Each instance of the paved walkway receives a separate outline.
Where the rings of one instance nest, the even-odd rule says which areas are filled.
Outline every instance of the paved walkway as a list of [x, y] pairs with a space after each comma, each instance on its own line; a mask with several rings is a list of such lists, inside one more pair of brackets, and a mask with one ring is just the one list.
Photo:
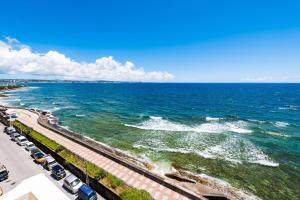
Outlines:
[[50, 130], [49, 130], [38, 124], [37, 120], [39, 116], [35, 113], [31, 112], [27, 110], [19, 109], [11, 109], [18, 114], [18, 120], [37, 131], [54, 140], [58, 143], [61, 144], [76, 154], [99, 166], [122, 180], [131, 186], [139, 189], [143, 189], [147, 191], [151, 194], [154, 199], [165, 200], [171, 199], [174, 200], [178, 199], [183, 200], [187, 200], [188, 198], [148, 178], [109, 159], [101, 155], [62, 136]]

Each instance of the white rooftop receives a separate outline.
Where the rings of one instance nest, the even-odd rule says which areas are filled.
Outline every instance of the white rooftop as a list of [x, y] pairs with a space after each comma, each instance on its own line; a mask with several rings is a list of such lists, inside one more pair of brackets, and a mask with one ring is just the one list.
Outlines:
[[0, 200], [14, 200], [18, 199], [27, 200], [70, 200], [70, 198], [68, 197], [55, 185], [43, 174], [38, 174], [22, 181], [21, 183], [12, 190], [6, 193], [2, 196], [0, 196]]

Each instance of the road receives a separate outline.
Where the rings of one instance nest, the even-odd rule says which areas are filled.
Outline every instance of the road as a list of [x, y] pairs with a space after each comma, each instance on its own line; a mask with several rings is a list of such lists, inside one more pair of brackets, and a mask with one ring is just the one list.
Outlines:
[[[0, 122], [0, 162], [5, 165], [9, 172], [9, 177], [7, 180], [0, 182], [0, 186], [2, 189], [4, 194], [9, 191], [15, 187], [23, 180], [32, 176], [42, 173], [47, 177], [60, 189], [71, 199], [77, 199], [77, 195], [74, 195], [65, 190], [62, 186], [63, 184], [63, 180], [57, 181], [51, 177], [50, 172], [45, 169], [40, 165], [36, 164], [24, 147], [19, 146], [18, 144], [10, 140], [10, 136], [4, 133], [4, 125]], [[66, 172], [68, 176], [71, 173], [67, 171]], [[105, 199], [98, 195], [99, 199]]]

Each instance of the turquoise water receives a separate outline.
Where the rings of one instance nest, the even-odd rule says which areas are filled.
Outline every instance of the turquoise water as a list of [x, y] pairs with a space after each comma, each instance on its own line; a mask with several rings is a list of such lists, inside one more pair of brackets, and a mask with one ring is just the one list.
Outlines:
[[2, 98], [0, 103], [24, 107], [38, 108], [50, 111], [61, 120], [62, 125], [100, 141], [129, 152], [156, 163], [160, 172], [168, 171], [172, 165], [190, 170], [196, 173], [204, 173], [227, 181], [237, 187], [251, 192], [264, 199], [296, 199], [300, 197], [299, 187], [300, 183], [300, 84], [158, 84], [126, 83], [45, 83], [43, 84], [31, 84], [29, 88], [10, 92], [11, 96], [7, 99]]

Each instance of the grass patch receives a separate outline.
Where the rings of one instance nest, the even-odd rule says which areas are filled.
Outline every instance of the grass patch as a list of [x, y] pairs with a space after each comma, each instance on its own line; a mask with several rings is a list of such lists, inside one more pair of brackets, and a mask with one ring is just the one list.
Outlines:
[[153, 200], [153, 199], [150, 194], [146, 191], [145, 190], [133, 189], [128, 189], [124, 190], [124, 191], [120, 193], [120, 197], [124, 200]]
[[23, 133], [27, 134], [25, 135], [30, 135], [30, 136], [38, 141], [48, 147], [52, 150], [56, 152], [62, 151], [64, 148], [64, 147], [53, 140], [41, 134], [26, 126], [20, 122], [19, 121], [15, 121], [13, 125], [20, 131]]

